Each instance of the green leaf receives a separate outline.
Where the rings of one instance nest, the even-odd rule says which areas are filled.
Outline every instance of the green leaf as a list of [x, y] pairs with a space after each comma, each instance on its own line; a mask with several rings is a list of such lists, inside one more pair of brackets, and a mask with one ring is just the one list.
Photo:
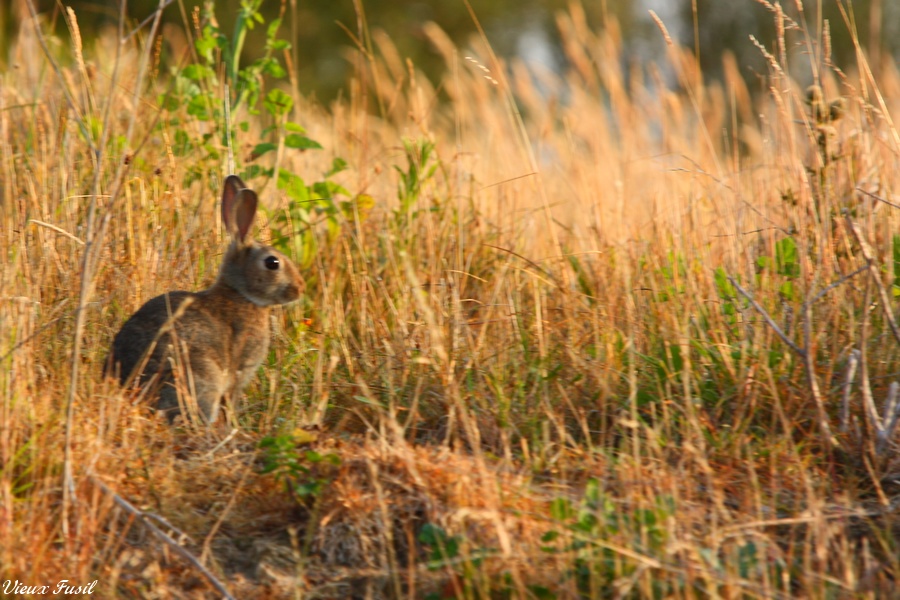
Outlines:
[[278, 30], [282, 23], [282, 18], [274, 18], [270, 23], [267, 28], [267, 38], [273, 41], [277, 34]]
[[722, 267], [718, 267], [714, 273], [714, 277], [717, 291], [720, 298], [727, 300], [735, 299], [736, 295], [736, 290], [729, 280], [726, 272]]
[[294, 486], [294, 490], [297, 495], [301, 497], [317, 495], [321, 490], [322, 486], [321, 481], [317, 480], [311, 482], [299, 483]]
[[214, 50], [225, 48], [227, 45], [227, 41], [224, 36], [220, 34], [218, 30], [210, 25], [207, 25], [203, 28], [201, 36], [195, 41], [195, 47], [199, 55], [205, 59], [209, 64], [214, 61]]
[[293, 100], [288, 94], [277, 88], [270, 91], [266, 96], [264, 103], [265, 110], [275, 117], [280, 117], [288, 113], [293, 108]]
[[279, 79], [286, 77], [286, 72], [284, 68], [275, 60], [271, 60], [266, 62], [262, 72], [274, 78]]
[[539, 600], [556, 600], [557, 596], [553, 592], [547, 588], [543, 586], [537, 585], [528, 585], [527, 588], [531, 594], [535, 596]]
[[198, 95], [190, 100], [187, 109], [188, 114], [196, 117], [202, 121], [206, 121], [210, 119], [209, 104], [209, 99], [204, 95]]
[[267, 153], [273, 151], [277, 149], [277, 145], [273, 143], [262, 143], [255, 146], [251, 153], [251, 160], [254, 160]]
[[779, 288], [779, 294], [787, 300], [795, 300], [795, 295], [796, 289], [792, 281], [785, 281]]
[[417, 537], [419, 542], [425, 545], [434, 546], [444, 542], [448, 537], [445, 531], [438, 526], [431, 523], [426, 523], [422, 528], [418, 536]]
[[309, 191], [302, 178], [289, 172], [284, 169], [279, 170], [277, 187], [286, 193], [292, 201], [299, 203], [307, 202], [309, 199]]
[[796, 243], [792, 238], [788, 237], [776, 242], [775, 248], [777, 271], [780, 274], [790, 278], [798, 277], [800, 273], [800, 267]]
[[897, 296], [900, 291], [900, 235], [894, 234], [892, 237], [892, 248], [893, 270], [894, 277], [893, 288], [894, 296]]
[[552, 500], [550, 504], [550, 514], [552, 519], [559, 521], [568, 521], [574, 516], [575, 512], [570, 501], [566, 498], [559, 497]]
[[192, 64], [187, 66], [182, 70], [181, 75], [186, 78], [191, 80], [198, 81], [214, 77], [215, 73], [212, 68], [205, 65], [196, 64]]
[[325, 174], [325, 178], [329, 177], [343, 171], [347, 169], [348, 164], [343, 158], [338, 157], [333, 159], [331, 168]]
[[298, 134], [288, 134], [284, 140], [285, 146], [291, 148], [304, 150], [309, 149], [322, 149], [322, 146], [317, 142], [305, 136]]
[[338, 195], [350, 196], [349, 192], [341, 186], [331, 181], [321, 181], [313, 184], [313, 192], [320, 198], [327, 199], [331, 199]]

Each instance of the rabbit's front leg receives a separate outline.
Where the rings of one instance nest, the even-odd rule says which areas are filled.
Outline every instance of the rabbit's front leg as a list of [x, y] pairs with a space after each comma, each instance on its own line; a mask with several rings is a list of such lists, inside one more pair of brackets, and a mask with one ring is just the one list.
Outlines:
[[208, 360], [203, 369], [203, 377], [194, 379], [194, 390], [197, 406], [206, 423], [211, 425], [216, 422], [223, 400], [229, 392], [229, 374], [227, 370]]

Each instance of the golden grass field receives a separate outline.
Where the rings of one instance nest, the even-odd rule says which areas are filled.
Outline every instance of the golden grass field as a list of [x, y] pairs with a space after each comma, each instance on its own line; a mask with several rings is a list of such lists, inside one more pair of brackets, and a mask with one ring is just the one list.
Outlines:
[[[202, 61], [191, 40], [202, 37], [202, 16], [187, 15], [185, 36], [125, 20], [120, 30], [82, 33], [74, 13], [61, 13], [59, 35], [25, 15], [0, 86], [0, 580], [33, 586], [98, 582], [92, 594], [102, 598], [880, 598], [895, 596], [900, 569], [900, 439], [894, 426], [900, 347], [895, 315], [900, 286], [900, 104], [900, 73], [886, 56], [874, 71], [861, 48], [855, 65], [830, 64], [827, 29], [809, 13], [800, 21], [772, 6], [780, 38], [760, 43], [770, 68], [750, 90], [736, 61], [724, 55], [724, 82], [705, 81], [692, 50], [672, 44], [658, 63], [623, 67], [621, 37], [614, 22], [594, 31], [576, 3], [558, 19], [570, 71], [538, 74], [496, 58], [482, 38], [458, 50], [434, 23], [426, 32], [446, 62], [446, 73], [423, 75], [381, 34], [361, 26], [346, 95], [326, 108], [306, 100], [289, 67], [299, 49], [276, 51], [287, 78], [257, 77], [263, 97], [278, 85], [294, 99], [286, 112], [251, 111], [235, 97], [234, 80], [218, 50], [211, 51], [211, 71], [192, 80], [175, 72]], [[220, 185], [229, 169], [229, 146], [238, 170], [261, 195], [257, 237], [289, 250], [308, 281], [304, 300], [276, 311], [270, 356], [224, 427], [166, 423], [140, 395], [100, 376], [112, 336], [143, 301], [171, 289], [202, 289], [212, 283], [228, 238], [218, 220]], [[302, 150], [287, 138], [298, 123], [323, 148]], [[336, 196], [303, 203], [295, 195], [318, 190], [311, 182], [331, 183]], [[274, 168], [304, 181], [299, 189], [263, 173]], [[213, 117], [191, 108], [189, 94], [204, 101]]]

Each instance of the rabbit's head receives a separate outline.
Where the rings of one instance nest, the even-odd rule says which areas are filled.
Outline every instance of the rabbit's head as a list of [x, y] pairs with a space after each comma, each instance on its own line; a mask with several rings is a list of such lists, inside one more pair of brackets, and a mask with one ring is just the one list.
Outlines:
[[284, 255], [273, 248], [256, 242], [250, 234], [258, 203], [257, 194], [252, 190], [247, 188], [239, 177], [232, 175], [225, 180], [222, 199], [222, 216], [224, 224], [232, 239], [224, 259], [219, 276], [219, 282], [241, 293], [246, 299], [259, 306], [268, 306], [286, 304], [297, 300], [305, 288], [305, 284], [295, 265]]

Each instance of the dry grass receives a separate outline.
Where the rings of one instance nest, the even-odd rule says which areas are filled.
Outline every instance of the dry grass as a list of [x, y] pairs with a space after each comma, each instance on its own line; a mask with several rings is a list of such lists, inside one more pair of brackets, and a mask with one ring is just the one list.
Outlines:
[[[899, 341], [889, 328], [900, 252], [897, 208], [900, 75], [885, 59], [874, 76], [862, 62], [841, 69], [813, 59], [826, 100], [844, 97], [846, 113], [834, 123], [815, 119], [782, 49], [769, 47], [771, 73], [758, 93], [747, 89], [733, 60], [725, 56], [726, 83], [705, 83], [691, 52], [673, 45], [665, 61], [624, 70], [616, 24], [592, 32], [577, 5], [558, 19], [571, 69], [564, 76], [498, 63], [479, 39], [462, 53], [433, 25], [427, 32], [448, 63], [438, 90], [400, 58], [387, 37], [373, 34], [374, 54], [350, 56], [358, 67], [347, 100], [323, 110], [297, 99], [292, 115], [326, 150], [281, 152], [262, 158], [313, 182], [342, 156], [350, 167], [334, 180], [375, 203], [312, 225], [316, 251], [296, 255], [308, 280], [307, 299], [278, 313], [271, 356], [232, 417], [233, 430], [171, 428], [148, 411], [139, 394], [101, 379], [101, 365], [114, 332], [141, 303], [164, 290], [204, 288], [215, 275], [223, 245], [215, 199], [225, 172], [225, 147], [176, 154], [179, 136], [197, 141], [217, 126], [188, 115], [183, 106], [161, 111], [157, 98], [172, 88], [155, 41], [135, 35], [116, 52], [114, 31], [97, 38], [52, 39], [45, 54], [29, 21], [24, 23], [0, 86], [0, 251], [0, 577], [35, 585], [98, 580], [99, 597], [215, 597], [208, 579], [120, 506], [113, 494], [150, 514], [237, 597], [560, 597], [887, 597], [898, 578], [898, 439], [879, 416], [897, 374]], [[323, 428], [296, 448], [340, 457], [340, 465], [308, 462], [307, 479], [325, 481], [318, 493], [300, 498], [263, 469], [259, 441], [313, 425]], [[270, 121], [243, 111], [235, 158], [242, 166]], [[290, 200], [272, 181], [253, 180], [273, 218]], [[780, 43], [815, 40], [817, 35], [787, 21]], [[261, 239], [276, 238], [286, 230], [275, 218], [259, 220]], [[423, 175], [414, 191], [397, 189], [414, 164]]]

